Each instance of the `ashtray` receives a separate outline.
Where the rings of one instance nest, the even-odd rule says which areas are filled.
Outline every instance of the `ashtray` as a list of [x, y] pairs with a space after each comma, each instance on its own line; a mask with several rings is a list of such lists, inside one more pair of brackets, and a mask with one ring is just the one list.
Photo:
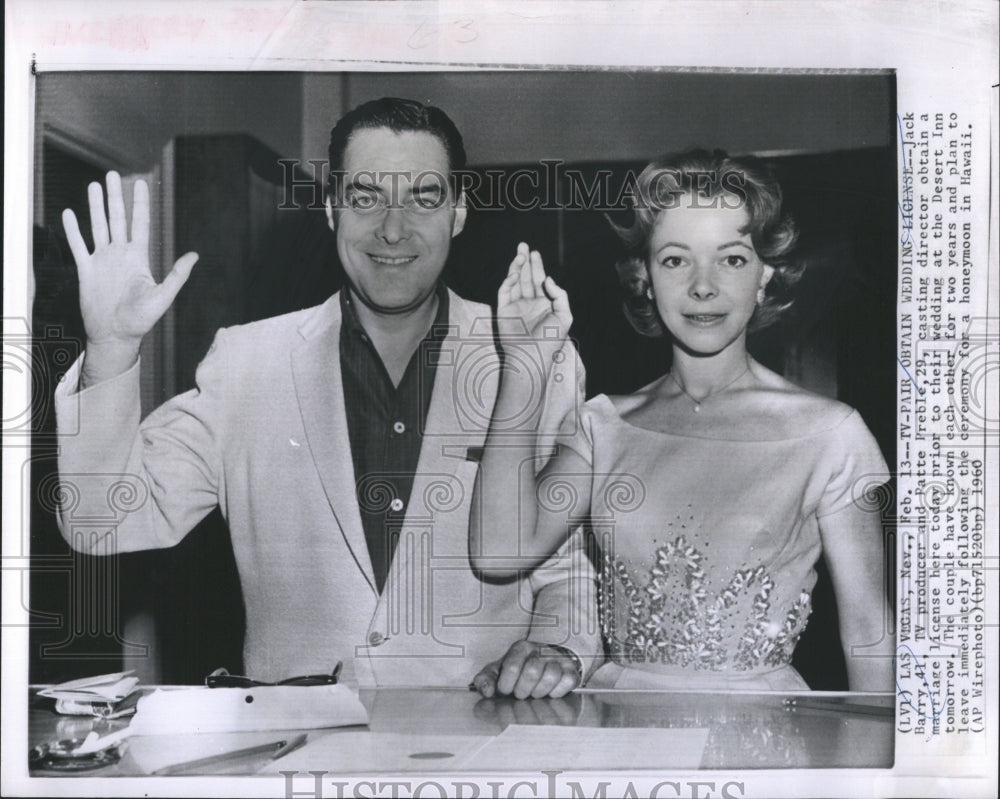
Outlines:
[[74, 772], [98, 769], [117, 763], [121, 758], [125, 744], [123, 740], [100, 750], [81, 754], [76, 751], [84, 742], [86, 738], [71, 738], [47, 742], [35, 746], [29, 752], [29, 769]]

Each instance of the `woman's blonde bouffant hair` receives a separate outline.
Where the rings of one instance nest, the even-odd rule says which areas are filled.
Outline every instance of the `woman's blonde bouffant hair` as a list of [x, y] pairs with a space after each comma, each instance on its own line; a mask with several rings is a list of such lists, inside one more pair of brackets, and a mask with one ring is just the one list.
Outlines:
[[627, 228], [608, 221], [626, 246], [627, 256], [616, 264], [616, 271], [625, 292], [624, 310], [627, 319], [636, 331], [650, 337], [664, 336], [664, 327], [654, 303], [647, 295], [650, 284], [648, 270], [649, 240], [658, 215], [682, 202], [684, 198], [721, 203], [726, 207], [745, 207], [748, 214], [748, 229], [754, 249], [763, 262], [775, 270], [766, 288], [764, 300], [758, 305], [749, 323], [750, 332], [770, 326], [792, 303], [790, 291], [801, 275], [804, 266], [788, 257], [797, 239], [797, 231], [793, 220], [782, 212], [782, 191], [770, 168], [755, 157], [731, 157], [719, 150], [712, 152], [699, 149], [662, 157], [648, 164], [637, 179], [633, 222]]

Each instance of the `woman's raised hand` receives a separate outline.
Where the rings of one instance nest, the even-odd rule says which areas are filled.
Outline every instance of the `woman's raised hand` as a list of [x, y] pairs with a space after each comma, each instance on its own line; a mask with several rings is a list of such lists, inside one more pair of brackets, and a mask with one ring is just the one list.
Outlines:
[[88, 358], [93, 349], [138, 349], [142, 338], [166, 311], [187, 279], [198, 257], [196, 253], [188, 253], [179, 258], [162, 282], [157, 284], [150, 271], [148, 250], [150, 214], [148, 185], [143, 181], [137, 181], [134, 188], [131, 233], [129, 237], [120, 174], [112, 171], [107, 174], [108, 213], [105, 214], [102, 188], [99, 183], [91, 183], [88, 189], [92, 233], [95, 247], [93, 253], [89, 252], [80, 231], [77, 219], [72, 210], [66, 209], [62, 216], [65, 231], [78, 270], [81, 311], [87, 338]]
[[528, 245], [522, 242], [518, 246], [517, 253], [510, 266], [508, 274], [498, 292], [498, 326], [501, 344], [506, 347], [528, 337], [537, 342], [562, 343], [568, 334], [572, 321], [567, 294], [551, 277], [546, 275], [540, 254], [536, 251], [529, 251]]

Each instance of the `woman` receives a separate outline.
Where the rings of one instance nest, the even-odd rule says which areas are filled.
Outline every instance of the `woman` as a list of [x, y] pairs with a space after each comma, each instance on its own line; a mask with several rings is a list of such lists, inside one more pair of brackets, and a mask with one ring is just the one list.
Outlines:
[[[531, 452], [505, 429], [490, 430], [482, 462], [469, 547], [474, 566], [494, 579], [534, 566], [550, 554], [581, 519], [589, 518], [602, 553], [602, 617], [611, 659], [590, 680], [590, 686], [690, 689], [801, 690], [809, 688], [789, 662], [809, 616], [816, 561], [824, 553], [832, 576], [851, 691], [890, 691], [893, 683], [879, 516], [857, 500], [888, 476], [880, 451], [858, 414], [844, 404], [804, 391], [753, 360], [746, 349], [747, 331], [770, 323], [787, 304], [783, 296], [798, 274], [787, 256], [796, 238], [793, 223], [781, 213], [781, 188], [760, 162], [695, 151], [649, 164], [639, 177], [634, 224], [619, 231], [632, 257], [621, 272], [633, 323], [643, 332], [669, 331], [674, 355], [669, 372], [631, 396], [596, 396], [564, 424], [558, 452], [532, 481]], [[499, 293], [498, 315], [501, 345], [510, 359], [543, 371], [572, 322], [566, 295], [545, 273], [539, 255], [522, 244]], [[525, 418], [537, 401], [529, 368], [504, 372], [495, 419]], [[518, 525], [509, 521], [509, 497], [518, 496]]]

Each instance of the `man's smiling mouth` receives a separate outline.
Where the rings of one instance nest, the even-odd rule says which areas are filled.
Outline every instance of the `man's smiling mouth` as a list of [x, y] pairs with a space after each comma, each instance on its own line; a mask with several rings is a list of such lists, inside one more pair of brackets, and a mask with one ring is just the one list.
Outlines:
[[418, 256], [387, 256], [370, 253], [368, 255], [371, 260], [381, 265], [394, 266], [404, 265], [413, 262]]

